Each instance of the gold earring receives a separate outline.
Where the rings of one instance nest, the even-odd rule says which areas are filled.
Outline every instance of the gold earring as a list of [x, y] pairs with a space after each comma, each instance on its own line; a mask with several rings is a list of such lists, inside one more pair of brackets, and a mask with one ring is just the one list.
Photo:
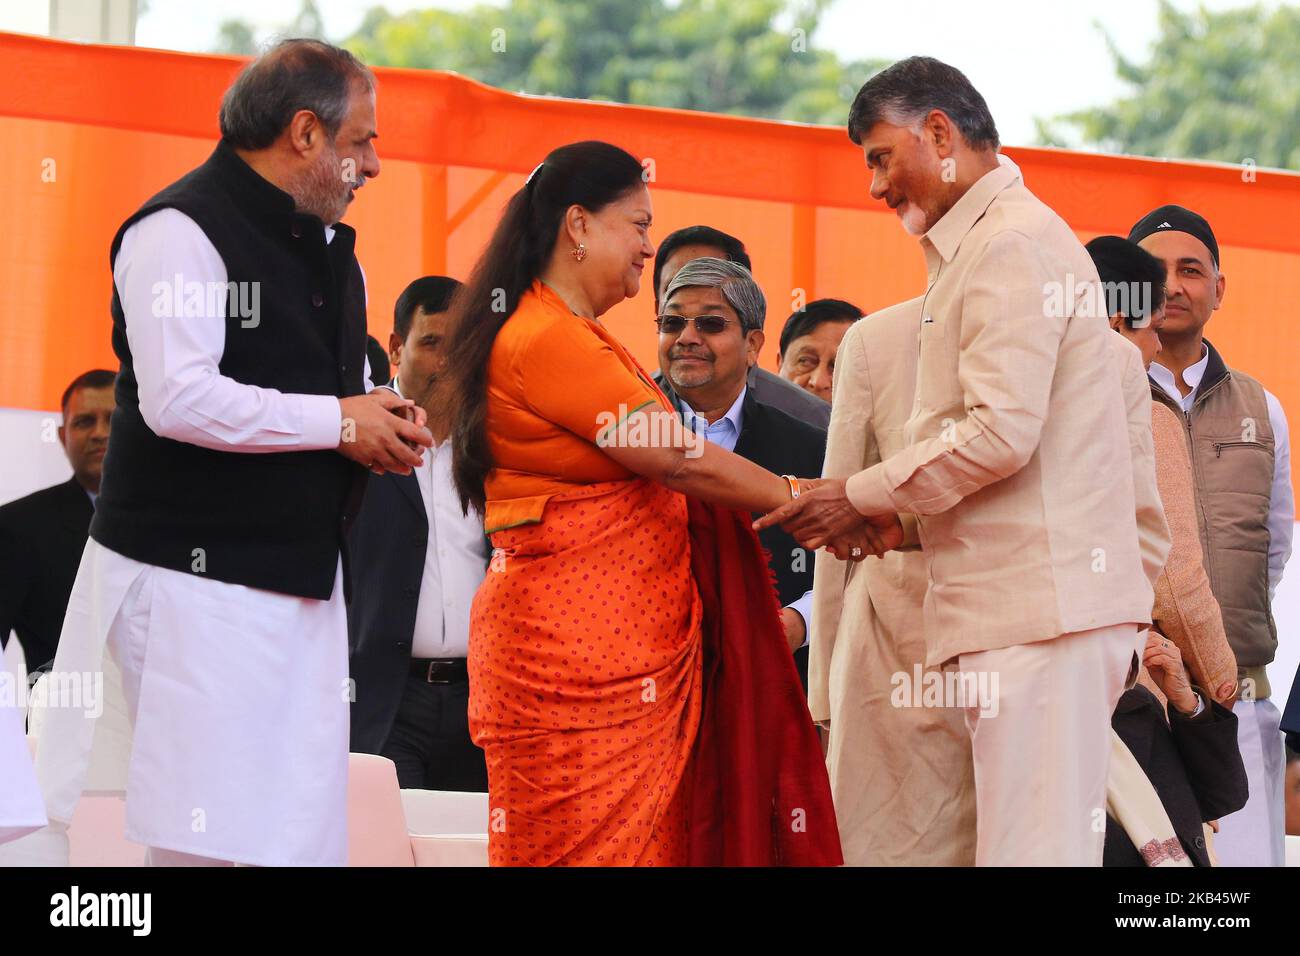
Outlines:
[[587, 250], [584, 244], [580, 244], [571, 251], [571, 255], [579, 262], [583, 261], [587, 254]]

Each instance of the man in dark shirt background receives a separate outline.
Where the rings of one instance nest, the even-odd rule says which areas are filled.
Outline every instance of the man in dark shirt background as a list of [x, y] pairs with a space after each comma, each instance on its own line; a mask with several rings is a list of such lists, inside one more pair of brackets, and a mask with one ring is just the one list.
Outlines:
[[92, 370], [77, 377], [66, 389], [61, 399], [62, 423], [57, 433], [74, 475], [68, 481], [38, 491], [0, 507], [0, 645], [6, 644], [11, 630], [16, 632], [24, 652], [29, 673], [53, 660], [70, 592], [83, 552], [99, 486], [114, 407], [114, 371]]

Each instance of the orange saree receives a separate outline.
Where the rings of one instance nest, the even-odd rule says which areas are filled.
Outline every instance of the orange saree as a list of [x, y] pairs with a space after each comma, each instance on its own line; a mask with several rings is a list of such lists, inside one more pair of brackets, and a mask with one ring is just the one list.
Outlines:
[[486, 755], [489, 783], [489, 857], [491, 865], [681, 865], [687, 863], [685, 781], [701, 715], [701, 603], [691, 573], [685, 497], [623, 470], [594, 444], [609, 422], [654, 401], [669, 406], [632, 357], [600, 325], [571, 314], [556, 294], [538, 282], [497, 336], [488, 370], [488, 427], [495, 468], [487, 478], [486, 526], [497, 552], [473, 604], [469, 657], [471, 734]]
[[492, 865], [838, 865], [842, 860], [825, 766], [783, 635], [771, 575], [748, 515], [702, 504], [624, 470], [597, 446], [603, 433], [646, 404], [673, 408], [631, 356], [598, 324], [571, 314], [554, 292], [536, 282], [497, 337], [489, 363], [487, 423], [494, 467], [487, 477], [485, 524], [497, 551], [472, 607], [469, 658], [471, 735], [486, 754], [489, 786], [489, 860]]

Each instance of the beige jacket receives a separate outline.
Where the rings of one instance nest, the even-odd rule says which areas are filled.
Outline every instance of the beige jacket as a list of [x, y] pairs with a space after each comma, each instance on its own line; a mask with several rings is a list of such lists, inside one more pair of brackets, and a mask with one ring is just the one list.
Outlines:
[[[1155, 588], [1154, 623], [1179, 649], [1193, 683], [1228, 707], [1236, 689], [1237, 665], [1225, 633], [1220, 608], [1212, 592], [1203, 561], [1198, 526], [1197, 500], [1183, 426], [1176, 414], [1159, 402], [1152, 402], [1151, 417], [1159, 487], [1172, 539], [1168, 560]], [[1143, 682], [1155, 690], [1148, 677]]]
[[[1168, 534], [1160, 505], [1134, 476], [1153, 473], [1148, 404], [1140, 411], [1127, 411], [1095, 267], [1067, 224], [1023, 187], [1017, 167], [1008, 163], [983, 175], [922, 239], [930, 283], [922, 305], [915, 406], [903, 431], [905, 447], [848, 479], [848, 495], [862, 513], [915, 513], [932, 583], [924, 605], [929, 663], [939, 664], [959, 654], [1006, 647], [1117, 624], [1150, 621], [1153, 582], [1168, 550]], [[1146, 438], [1135, 434], [1133, 414], [1146, 421]]]
[[[907, 706], [915, 700], [908, 692], [919, 674], [937, 670], [923, 667], [926, 651], [922, 609], [928, 581], [925, 556], [914, 547], [857, 563], [840, 561], [823, 552], [817, 555], [809, 668], [809, 708], [815, 720], [829, 721], [828, 768], [846, 864], [867, 866], [974, 865], [975, 799], [971, 749], [961, 708]], [[843, 479], [904, 449], [903, 430], [913, 406], [920, 297], [881, 311], [855, 323], [845, 335], [838, 352], [824, 475]]]

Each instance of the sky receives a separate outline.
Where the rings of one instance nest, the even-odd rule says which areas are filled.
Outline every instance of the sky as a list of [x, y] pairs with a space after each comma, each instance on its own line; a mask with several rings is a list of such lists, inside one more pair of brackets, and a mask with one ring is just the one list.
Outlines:
[[[1006, 145], [1030, 145], [1035, 139], [1034, 120], [1113, 101], [1128, 92], [1116, 77], [1100, 26], [1107, 30], [1127, 57], [1142, 59], [1157, 34], [1157, 0], [1088, 0], [1082, 4], [1046, 0], [990, 0], [977, 4], [964, 0], [927, 0], [923, 3], [887, 4], [866, 0], [834, 0], [812, 42], [834, 51], [844, 59], [899, 58], [920, 53], [935, 56], [962, 69], [987, 99]], [[230, 18], [244, 19], [269, 33], [296, 16], [301, 0], [149, 0], [137, 28], [137, 45], [189, 51], [208, 51], [213, 47], [220, 22]], [[353, 31], [376, 0], [317, 0], [328, 37], [339, 40]], [[38, 0], [0, 0], [0, 29], [42, 33], [48, 27], [48, 5]], [[386, 0], [383, 5], [395, 13], [417, 8], [467, 9], [476, 0]], [[1251, 5], [1243, 0], [1204, 0], [1203, 5], [1212, 10]], [[1187, 10], [1196, 5], [1188, 0], [1176, 0], [1176, 5]]]

